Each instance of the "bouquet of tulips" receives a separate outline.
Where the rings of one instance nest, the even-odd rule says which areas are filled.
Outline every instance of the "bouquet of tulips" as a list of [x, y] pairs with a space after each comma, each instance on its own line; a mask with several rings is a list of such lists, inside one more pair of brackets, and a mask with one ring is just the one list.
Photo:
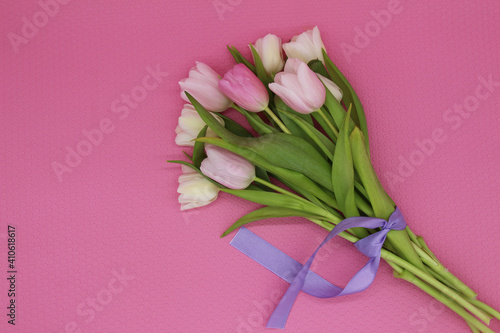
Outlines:
[[[385, 232], [371, 246], [380, 246], [375, 254], [362, 252], [374, 259], [368, 263], [377, 266], [381, 257], [393, 268], [395, 277], [406, 280], [444, 304], [464, 319], [473, 332], [493, 332], [488, 326], [492, 318], [500, 319], [500, 313], [477, 299], [477, 294], [444, 267], [429, 248], [422, 237], [415, 235], [405, 223], [399, 210], [382, 186], [371, 163], [366, 119], [363, 108], [354, 89], [328, 56], [317, 27], [294, 37], [284, 45], [277, 36], [269, 34], [250, 45], [253, 61], [248, 61], [235, 47], [228, 47], [237, 64], [221, 77], [206, 64], [199, 62], [189, 71], [189, 77], [180, 81], [181, 96], [186, 102], [179, 119], [176, 141], [177, 145], [194, 147], [191, 154], [185, 153], [189, 161], [169, 161], [182, 164], [183, 173], [179, 179], [179, 201], [183, 210], [202, 206], [216, 200], [219, 190], [265, 206], [242, 217], [228, 228], [222, 237], [250, 222], [262, 219], [295, 216], [303, 217], [329, 231], [340, 228], [334, 233], [356, 244], [374, 237], [381, 231]], [[221, 113], [231, 107], [244, 116], [246, 125], [241, 124]], [[303, 278], [295, 277], [290, 288], [303, 289], [307, 263]], [[359, 290], [365, 289], [372, 281], [367, 281]], [[393, 219], [398, 219], [399, 226], [391, 225]], [[286, 53], [286, 62], [282, 50]]]

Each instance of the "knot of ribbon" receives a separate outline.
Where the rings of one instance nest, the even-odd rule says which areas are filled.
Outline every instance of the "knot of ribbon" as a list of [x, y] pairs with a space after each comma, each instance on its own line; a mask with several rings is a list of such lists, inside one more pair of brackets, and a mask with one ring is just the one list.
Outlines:
[[[290, 285], [269, 319], [267, 328], [284, 328], [288, 317], [296, 298], [301, 290], [313, 296], [321, 298], [330, 298], [362, 292], [370, 286], [376, 275], [379, 266], [382, 248], [387, 235], [390, 230], [402, 230], [406, 228], [406, 223], [400, 210], [398, 206], [387, 221], [382, 219], [370, 217], [353, 217], [347, 218], [337, 224], [313, 253], [304, 265], [301, 264], [244, 227], [240, 229], [230, 244], [289, 283]], [[362, 253], [369, 258], [368, 262], [354, 275], [343, 289], [332, 284], [310, 270], [312, 264], [318, 251], [335, 236], [344, 231], [356, 227], [371, 229], [382, 228], [378, 231], [354, 243], [355, 247]]]

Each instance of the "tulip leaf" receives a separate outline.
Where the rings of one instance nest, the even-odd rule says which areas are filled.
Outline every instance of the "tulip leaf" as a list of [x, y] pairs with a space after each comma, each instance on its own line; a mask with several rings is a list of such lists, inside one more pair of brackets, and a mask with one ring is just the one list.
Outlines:
[[[337, 217], [337, 221], [334, 221], [330, 219], [330, 222], [339, 222], [345, 218], [339, 214], [337, 210], [327, 203], [324, 202], [317, 198], [313, 195], [308, 192], [303, 190], [303, 189], [296, 186], [285, 180], [278, 177], [277, 179], [286, 186], [290, 188], [293, 191], [301, 195], [305, 198], [318, 206], [319, 206], [328, 211], [333, 215]], [[335, 200], [335, 207], [339, 207], [338, 206]]]
[[308, 63], [309, 68], [313, 71], [313, 72], [318, 73], [324, 76], [325, 77], [330, 78], [330, 76], [328, 72], [323, 64], [320, 60], [316, 59], [312, 60]]
[[272, 82], [272, 80], [268, 75], [263, 64], [259, 54], [258, 53], [255, 48], [252, 44], [248, 45], [250, 46], [251, 51], [254, 61], [256, 70], [256, 74], [259, 79], [261, 80], [269, 91], [268, 84]]
[[265, 123], [256, 113], [250, 112], [242, 108], [238, 107], [236, 107], [236, 111], [237, 110], [244, 115], [248, 122], [255, 131], [261, 135], [273, 133], [278, 133], [279, 131], [275, 128]]
[[192, 156], [190, 156], [187, 152], [183, 150], [182, 153], [183, 151], [183, 153], [188, 159], [192, 161]]
[[330, 165], [324, 157], [310, 144], [306, 141], [298, 137], [284, 133], [274, 133], [272, 134], [267, 134], [257, 138], [247, 138], [240, 140], [239, 145], [247, 148], [254, 152], [276, 166], [296, 171], [301, 173], [328, 189], [332, 191], [331, 176], [331, 169]]
[[199, 138], [198, 140], [221, 147], [245, 158], [255, 165], [261, 167], [274, 175], [287, 181], [298, 188], [311, 194], [323, 201], [332, 207], [338, 209], [338, 205], [334, 197], [333, 193], [324, 188], [321, 187], [316, 183], [302, 173], [277, 166], [271, 163], [264, 158], [247, 148], [227, 142], [221, 139], [213, 138]]
[[[314, 118], [319, 124], [324, 131], [330, 138], [334, 143], [337, 141], [337, 136], [330, 127], [325, 120], [319, 113], [320, 112], [313, 112], [312, 115]], [[328, 113], [324, 113], [325, 116], [329, 118], [330, 121], [333, 125], [333, 118], [332, 120]]]
[[366, 149], [362, 132], [356, 127], [355, 127], [350, 135], [350, 142], [352, 153], [353, 164], [362, 182], [362, 184], [366, 191], [374, 211], [375, 217], [381, 218], [387, 220], [394, 210], [395, 205], [391, 198], [387, 194], [383, 188], [379, 180], [371, 163], [370, 158]]
[[192, 95], [185, 91], [185, 93], [191, 103], [198, 113], [202, 119], [208, 126], [211, 129], [220, 137], [226, 141], [230, 140], [233, 142], [237, 142], [239, 138], [243, 138], [235, 134], [234, 134], [217, 121], [217, 119], [200, 104]]
[[[204, 143], [199, 141], [195, 141], [194, 147], [193, 150], [193, 158], [192, 156], [193, 165], [198, 168], [200, 167], [202, 161], [206, 156], [206, 154], [204, 148]], [[196, 138], [205, 137], [207, 132], [208, 127], [209, 126], [205, 125]]]
[[225, 124], [225, 128], [234, 134], [244, 137], [252, 137], [252, 134], [249, 132], [242, 126], [235, 121], [228, 117], [224, 115], [220, 114], [217, 115], [220, 117], [224, 120]]
[[332, 164], [332, 180], [335, 196], [341, 209], [346, 217], [359, 216], [359, 212], [356, 206], [355, 200], [354, 179], [354, 170], [349, 138], [349, 129], [350, 109], [344, 117], [344, 123], [340, 130], [338, 140], [335, 148], [335, 152]]
[[251, 190], [244, 190], [222, 189], [225, 192], [239, 197], [246, 200], [257, 203], [269, 206], [276, 207], [288, 208], [306, 212], [312, 215], [321, 216], [324, 218], [328, 218], [331, 214], [329, 212], [304, 199], [298, 199], [287, 195], [274, 192], [267, 192]]
[[[278, 109], [278, 111], [284, 115], [283, 119], [288, 121], [294, 123], [295, 126], [299, 127], [308, 138], [313, 141], [316, 146], [331, 160], [333, 159], [333, 152], [335, 149], [335, 145], [323, 134], [314, 127], [304, 120], [296, 115], [290, 112], [283, 110]], [[290, 128], [290, 127], [287, 123], [287, 127]]]
[[231, 54], [237, 63], [242, 63], [248, 67], [251, 71], [255, 73], [256, 71], [256, 69], [254, 65], [252, 64], [244, 57], [242, 55], [234, 46], [227, 46], [228, 49]]
[[322, 217], [302, 211], [288, 208], [278, 207], [265, 207], [256, 210], [247, 214], [238, 220], [225, 231], [220, 237], [224, 237], [230, 233], [234, 230], [248, 223], [260, 220], [272, 218], [289, 217], [296, 216], [301, 217], [312, 218], [316, 218], [321, 219]]
[[[270, 182], [270, 179], [268, 174], [266, 170], [258, 166], [255, 167], [255, 171], [256, 177], [257, 177], [268, 182]], [[258, 182], [257, 186], [265, 190], [268, 190], [268, 187], [263, 184], [259, 183]]]
[[368, 130], [365, 113], [359, 98], [351, 85], [347, 79], [335, 65], [331, 60], [324, 49], [322, 49], [324, 59], [326, 68], [332, 79], [341, 89], [343, 93], [343, 98], [345, 105], [353, 105], [355, 111], [352, 115], [353, 120], [359, 127], [363, 133], [365, 142], [366, 149], [369, 155], [369, 147]]

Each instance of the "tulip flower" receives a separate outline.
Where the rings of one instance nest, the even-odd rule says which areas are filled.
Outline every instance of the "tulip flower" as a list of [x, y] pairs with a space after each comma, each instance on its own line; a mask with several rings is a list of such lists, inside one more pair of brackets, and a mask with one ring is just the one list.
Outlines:
[[325, 47], [322, 41], [321, 36], [319, 30], [316, 25], [312, 30], [309, 30], [299, 35], [293, 37], [289, 43], [283, 44], [283, 48], [288, 58], [296, 58], [301, 60], [307, 63], [312, 60], [317, 59], [324, 62], [322, 51]]
[[[198, 113], [195, 109], [191, 104], [185, 104], [182, 110], [181, 115], [178, 120], [178, 125], [175, 130], [176, 134], [175, 143], [180, 146], [187, 146], [194, 147], [194, 140], [206, 124], [201, 118]], [[218, 137], [209, 127], [207, 130], [206, 137]], [[214, 113], [211, 114], [224, 126], [224, 120], [220, 117]]]
[[343, 94], [342, 90], [331, 80], [327, 78], [320, 74], [316, 73], [316, 74], [330, 92], [336, 99], [336, 100], [340, 102], [342, 100]]
[[208, 157], [202, 161], [200, 169], [203, 174], [225, 186], [231, 189], [246, 189], [255, 178], [255, 167], [244, 158], [229, 151], [214, 145], [206, 145], [205, 149]]
[[251, 70], [243, 64], [237, 64], [231, 69], [230, 69], [218, 83], [219, 88], [224, 94], [241, 107], [252, 112], [259, 112], [264, 110], [267, 108], [269, 101], [269, 96], [265, 86]]
[[178, 82], [182, 90], [181, 96], [186, 102], [190, 102], [185, 93], [185, 91], [189, 92], [203, 107], [209, 111], [216, 112], [222, 112], [229, 108], [232, 103], [218, 88], [220, 77], [216, 72], [207, 65], [201, 62], [196, 62], [196, 66], [191, 69], [189, 73], [189, 77]]
[[219, 192], [219, 187], [208, 180], [203, 176], [189, 167], [181, 165], [183, 173], [179, 178], [179, 186], [177, 192], [180, 193], [178, 200], [181, 205], [181, 210], [186, 210], [207, 205], [216, 200]]
[[293, 58], [289, 58], [285, 65], [284, 72], [277, 73], [275, 77], [275, 82], [269, 84], [269, 88], [277, 95], [291, 108], [299, 113], [306, 114], [316, 111], [324, 104], [326, 93], [325, 88], [323, 84], [313, 71], [309, 68], [307, 64], [298, 59]]
[[257, 52], [267, 73], [271, 75], [275, 74], [283, 69], [285, 63], [283, 59], [282, 49], [281, 51], [282, 43], [281, 38], [280, 38], [273, 34], [269, 34], [259, 39], [253, 45]]

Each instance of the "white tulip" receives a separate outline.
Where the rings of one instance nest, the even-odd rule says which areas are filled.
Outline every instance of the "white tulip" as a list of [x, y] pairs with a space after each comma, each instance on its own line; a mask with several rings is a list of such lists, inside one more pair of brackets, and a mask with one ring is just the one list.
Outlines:
[[178, 200], [181, 205], [181, 211], [195, 208], [207, 205], [216, 200], [219, 192], [219, 187], [208, 180], [205, 177], [189, 167], [182, 165], [183, 174], [179, 178], [179, 186], [177, 192], [180, 193]]
[[[185, 104], [182, 110], [181, 115], [178, 120], [178, 125], [175, 130], [177, 135], [175, 139], [176, 144], [180, 146], [194, 146], [194, 140], [206, 124], [201, 118], [195, 108], [190, 104]], [[206, 137], [217, 137], [217, 135], [208, 127]], [[224, 126], [224, 120], [216, 114], [212, 113], [213, 116]]]
[[322, 48], [325, 48], [324, 44], [323, 44], [319, 30], [316, 25], [312, 30], [309, 30], [299, 35], [293, 37], [289, 43], [283, 44], [283, 48], [288, 58], [297, 58], [301, 60], [306, 63], [308, 63], [312, 60], [318, 59], [323, 62], [324, 62], [322, 51]]
[[343, 94], [342, 90], [331, 80], [325, 77], [320, 74], [316, 73], [316, 74], [333, 96], [340, 102], [342, 100]]
[[281, 38], [280, 38], [273, 34], [269, 34], [259, 39], [253, 45], [260, 57], [263, 65], [265, 69], [268, 74], [275, 74], [283, 69], [285, 63], [283, 58], [282, 49], [281, 51], [282, 43]]

